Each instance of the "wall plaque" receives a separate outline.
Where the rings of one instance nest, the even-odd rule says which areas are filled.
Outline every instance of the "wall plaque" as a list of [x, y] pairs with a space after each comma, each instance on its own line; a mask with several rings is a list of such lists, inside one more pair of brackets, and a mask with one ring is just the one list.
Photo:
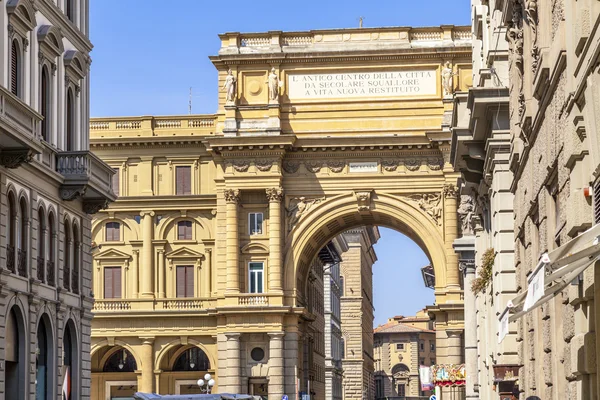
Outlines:
[[437, 69], [428, 69], [426, 70], [402, 70], [382, 72], [327, 73], [323, 74], [289, 74], [288, 79], [288, 94], [290, 99], [314, 99], [376, 97], [391, 97], [437, 95]]
[[376, 162], [353, 162], [349, 163], [349, 173], [357, 173], [374, 172], [378, 172], [378, 163]]

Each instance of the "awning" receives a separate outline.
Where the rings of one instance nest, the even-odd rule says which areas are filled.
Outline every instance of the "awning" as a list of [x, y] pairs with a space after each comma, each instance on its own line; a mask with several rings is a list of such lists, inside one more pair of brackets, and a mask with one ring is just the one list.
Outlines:
[[577, 237], [549, 253], [544, 254], [528, 280], [529, 285], [527, 290], [508, 302], [506, 309], [501, 313], [499, 327], [499, 340], [503, 339], [507, 332], [507, 323], [512, 322], [547, 302], [567, 286], [591, 265], [600, 259], [600, 225], [599, 223]]

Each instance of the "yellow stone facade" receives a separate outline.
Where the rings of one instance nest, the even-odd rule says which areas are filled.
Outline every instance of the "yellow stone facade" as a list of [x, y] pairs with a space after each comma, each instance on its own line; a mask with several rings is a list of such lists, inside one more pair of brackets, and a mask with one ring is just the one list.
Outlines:
[[[274, 400], [303, 390], [304, 375], [312, 373], [313, 366], [305, 367], [301, 341], [315, 319], [306, 307], [309, 270], [320, 248], [339, 233], [361, 226], [378, 225], [394, 228], [414, 239], [429, 256], [436, 273], [436, 306], [429, 310], [436, 315], [438, 359], [444, 362], [462, 362], [462, 290], [457, 257], [451, 245], [457, 236], [457, 176], [450, 163], [450, 132], [447, 128], [452, 111], [451, 92], [467, 89], [471, 83], [471, 35], [469, 27], [446, 26], [431, 28], [352, 29], [285, 33], [222, 34], [219, 54], [210, 58], [219, 72], [219, 107], [215, 115], [101, 118], [91, 120], [91, 146], [97, 155], [118, 171], [119, 200], [95, 219], [91, 236], [100, 247], [94, 256], [95, 315], [92, 331], [92, 398], [104, 399], [111, 390], [128, 385], [143, 392], [176, 393], [194, 389], [192, 383], [207, 371], [215, 376], [219, 393], [266, 393]], [[177, 287], [177, 274], [184, 268], [194, 287]], [[192, 371], [173, 371], [184, 360], [189, 365], [191, 359], [203, 361]], [[104, 372], [106, 365], [126, 369], [131, 372]], [[257, 230], [255, 213], [262, 213], [262, 229]], [[262, 266], [262, 275], [256, 275], [257, 263]]]

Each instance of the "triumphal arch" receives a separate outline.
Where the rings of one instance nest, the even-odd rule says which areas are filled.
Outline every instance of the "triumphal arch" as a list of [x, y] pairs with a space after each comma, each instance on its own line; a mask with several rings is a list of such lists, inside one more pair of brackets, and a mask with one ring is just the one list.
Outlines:
[[[451, 142], [452, 94], [471, 86], [471, 35], [469, 27], [444, 26], [431, 28], [366, 28], [301, 32], [229, 33], [220, 35], [222, 45], [217, 55], [210, 58], [218, 71], [219, 91], [218, 113], [208, 116], [102, 119], [92, 121], [92, 149], [121, 172], [121, 199], [99, 216], [94, 225], [95, 239], [101, 242], [109, 220], [130, 220], [119, 243], [106, 243], [96, 257], [98, 270], [117, 259], [127, 260], [127, 281], [121, 301], [97, 298], [91, 354], [101, 354], [111, 346], [121, 345], [134, 355], [140, 371], [139, 390], [164, 392], [169, 384], [163, 377], [170, 349], [196, 342], [207, 354], [221, 392], [246, 393], [248, 374], [265, 375], [269, 398], [276, 399], [301, 391], [307, 369], [318, 374], [319, 366], [308, 365], [307, 354], [298, 343], [314, 319], [306, 290], [311, 266], [320, 249], [337, 235], [352, 228], [375, 225], [393, 228], [412, 238], [427, 254], [435, 272], [435, 304], [429, 309], [435, 316], [438, 364], [462, 362], [463, 293], [457, 255], [451, 246], [457, 237], [457, 176], [450, 163]], [[169, 267], [186, 258], [197, 260], [196, 303], [168, 300], [176, 291]], [[201, 225], [197, 249], [189, 248], [194, 241], [170, 242], [168, 219], [176, 221], [192, 216]], [[167, 191], [185, 182], [172, 168], [188, 161], [192, 166], [191, 201]], [[261, 334], [267, 339], [268, 364], [253, 363], [244, 343]], [[247, 236], [248, 212], [265, 206], [265, 235]], [[258, 259], [263, 265], [264, 280], [259, 294], [251, 293], [248, 266]], [[119, 318], [130, 328], [138, 312], [146, 317], [135, 329], [118, 330]], [[169, 327], [169, 318], [188, 318], [174, 334]], [[173, 195], [165, 212], [151, 208]], [[97, 271], [95, 292], [102, 293], [102, 273]], [[359, 399], [363, 382], [356, 382]], [[160, 339], [168, 333], [177, 339]]]
[[[461, 363], [462, 292], [457, 255], [451, 246], [457, 235], [457, 176], [450, 163], [450, 131], [446, 128], [452, 113], [451, 97], [455, 90], [465, 90], [470, 84], [470, 33], [467, 29], [446, 26], [435, 29], [396, 28], [249, 34], [230, 33], [221, 35], [222, 46], [218, 55], [210, 58], [219, 71], [220, 95], [217, 134], [206, 141], [219, 167], [217, 190], [224, 194], [218, 197], [219, 230], [223, 268], [226, 274], [225, 304], [239, 305], [239, 278], [238, 239], [235, 224], [242, 192], [265, 190], [269, 201], [269, 226], [270, 230], [268, 270], [269, 306], [281, 305], [287, 311], [274, 319], [285, 333], [285, 364], [293, 365], [296, 355], [290, 349], [305, 320], [306, 288], [311, 262], [328, 240], [348, 229], [364, 225], [376, 225], [394, 228], [409, 236], [424, 249], [434, 267], [436, 304], [432, 309], [436, 317], [438, 363]], [[293, 394], [294, 374], [283, 366], [284, 385], [280, 390]], [[237, 316], [223, 325], [226, 330], [239, 330], [241, 321]]]

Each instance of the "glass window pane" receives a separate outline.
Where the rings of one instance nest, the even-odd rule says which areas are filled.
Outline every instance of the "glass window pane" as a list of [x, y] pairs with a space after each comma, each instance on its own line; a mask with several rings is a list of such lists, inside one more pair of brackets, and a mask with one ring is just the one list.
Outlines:
[[256, 273], [257, 277], [257, 285], [258, 289], [257, 293], [263, 293], [263, 279], [262, 275], [263, 275], [262, 271], [260, 271]]

